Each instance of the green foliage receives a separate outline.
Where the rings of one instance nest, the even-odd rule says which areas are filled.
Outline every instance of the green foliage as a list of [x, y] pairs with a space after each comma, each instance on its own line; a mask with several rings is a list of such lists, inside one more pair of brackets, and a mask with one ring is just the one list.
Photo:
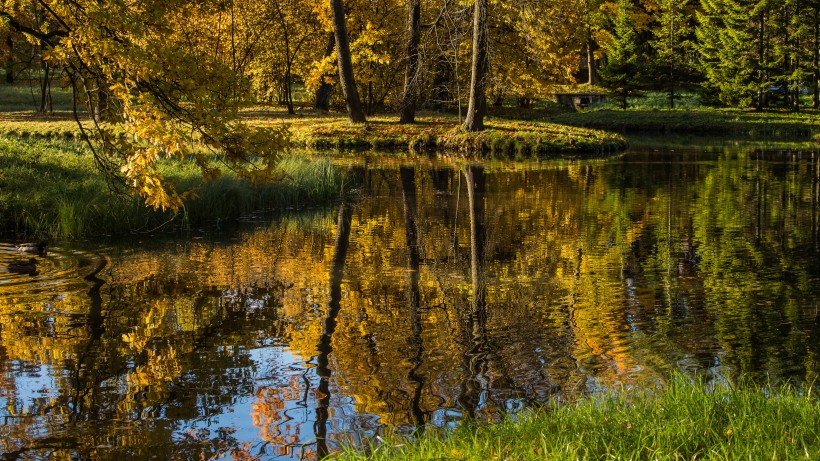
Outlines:
[[674, 108], [679, 95], [677, 93], [680, 87], [694, 81], [694, 58], [692, 38], [694, 38], [693, 13], [689, 5], [689, 0], [660, 0], [659, 5], [658, 26], [653, 29], [653, 38], [649, 43], [655, 53], [650, 67], [653, 80], [659, 83], [658, 87], [665, 89], [668, 95], [668, 108]]
[[627, 98], [632, 95], [640, 88], [643, 70], [639, 54], [640, 53], [637, 41], [637, 34], [630, 15], [631, 5], [625, 0], [620, 0], [613, 43], [607, 49], [608, 63], [602, 70], [600, 75], [603, 85], [612, 91], [616, 99], [621, 102], [622, 109], [628, 108]]
[[699, 25], [697, 32], [698, 50], [702, 56], [700, 66], [707, 79], [706, 89], [716, 94], [722, 103], [744, 107], [753, 106], [758, 88], [756, 82], [756, 65], [748, 45], [753, 43], [753, 30], [748, 28], [749, 20], [748, 13], [739, 3], [720, 0], [702, 0], [702, 12], [698, 13]]
[[485, 426], [465, 425], [451, 433], [429, 432], [413, 442], [390, 441], [374, 448], [368, 457], [350, 450], [338, 458], [343, 460], [444, 459], [478, 460], [499, 459], [539, 460], [618, 459], [686, 460], [703, 459], [815, 459], [820, 456], [820, 408], [813, 393], [787, 386], [776, 389], [763, 389], [748, 385], [707, 384], [677, 376], [665, 389], [640, 391], [614, 391], [559, 407], [525, 412], [496, 425]]
[[[668, 109], [670, 105], [669, 94], [655, 91], [650, 91], [628, 98], [628, 104], [631, 109], [640, 111]], [[676, 92], [674, 97], [675, 103], [675, 109], [705, 109], [701, 95], [693, 92]], [[597, 103], [588, 108], [587, 111], [608, 110], [614, 110], [620, 108], [618, 102], [610, 99]]]

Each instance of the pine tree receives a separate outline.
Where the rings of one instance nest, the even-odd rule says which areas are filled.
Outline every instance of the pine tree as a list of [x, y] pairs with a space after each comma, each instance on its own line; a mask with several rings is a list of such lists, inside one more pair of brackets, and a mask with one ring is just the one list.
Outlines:
[[707, 90], [717, 95], [722, 103], [744, 107], [765, 108], [772, 65], [770, 18], [771, 8], [768, 0], [701, 0], [702, 11], [698, 13], [698, 27], [696, 33], [701, 59], [699, 65], [707, 80], [705, 86]]
[[653, 38], [650, 44], [655, 53], [652, 65], [653, 81], [658, 82], [667, 93], [669, 98], [669, 107], [674, 108], [676, 93], [682, 85], [691, 82], [695, 79], [695, 70], [693, 64], [693, 48], [692, 39], [694, 35], [693, 16], [689, 0], [659, 0], [658, 25], [652, 31]]
[[607, 58], [607, 65], [600, 72], [602, 84], [611, 90], [616, 100], [620, 102], [623, 109], [628, 108], [628, 97], [634, 95], [640, 87], [642, 72], [636, 31], [630, 14], [631, 6], [626, 0], [619, 0], [619, 8], [614, 37], [614, 41], [606, 48]]

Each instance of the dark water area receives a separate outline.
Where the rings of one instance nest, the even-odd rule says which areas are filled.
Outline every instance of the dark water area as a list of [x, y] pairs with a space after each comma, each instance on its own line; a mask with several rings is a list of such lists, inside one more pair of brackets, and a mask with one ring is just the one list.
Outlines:
[[54, 246], [45, 256], [36, 256], [36, 276], [8, 270], [21, 257], [10, 242], [0, 246], [0, 450], [6, 459], [206, 459], [223, 455], [236, 459], [317, 459], [345, 444], [360, 444], [386, 433], [410, 433], [421, 426], [454, 427], [467, 418], [491, 420], [529, 406], [561, 401], [610, 389], [660, 386], [676, 371], [717, 381], [749, 378], [765, 383], [814, 382], [820, 372], [820, 159], [809, 151], [783, 145], [773, 150], [741, 145], [665, 148], [650, 144], [609, 160], [516, 163], [353, 166], [348, 173], [349, 198], [332, 209], [251, 222], [238, 231], [204, 238], [151, 239], [119, 245]]

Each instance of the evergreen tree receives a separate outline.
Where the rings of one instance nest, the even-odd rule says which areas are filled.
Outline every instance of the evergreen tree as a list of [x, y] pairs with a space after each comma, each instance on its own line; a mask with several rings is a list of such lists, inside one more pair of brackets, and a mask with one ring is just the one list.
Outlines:
[[634, 95], [640, 87], [642, 73], [636, 29], [630, 15], [631, 5], [625, 0], [619, 0], [618, 12], [613, 43], [606, 47], [607, 57], [607, 65], [600, 72], [602, 84], [613, 92], [614, 96], [624, 110], [628, 107], [628, 97]]
[[692, 82], [696, 77], [693, 62], [693, 46], [692, 39], [694, 35], [694, 16], [689, 0], [659, 0], [658, 5], [659, 10], [657, 27], [653, 29], [650, 44], [655, 53], [652, 65], [653, 81], [657, 82], [667, 92], [669, 99], [669, 107], [674, 108], [676, 93], [684, 84]]
[[696, 33], [701, 60], [699, 65], [707, 80], [705, 88], [717, 96], [725, 104], [743, 107], [765, 108], [768, 89], [771, 85], [770, 76], [772, 53], [770, 48], [772, 32], [769, 27], [770, 9], [769, 0], [701, 0], [702, 11], [698, 13], [698, 26]]

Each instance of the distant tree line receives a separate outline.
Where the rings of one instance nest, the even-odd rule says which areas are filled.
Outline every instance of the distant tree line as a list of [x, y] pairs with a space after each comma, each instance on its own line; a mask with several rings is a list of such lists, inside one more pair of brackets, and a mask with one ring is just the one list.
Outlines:
[[[811, 105], [820, 106], [818, 52], [820, 45], [820, 0], [474, 0], [215, 0], [211, 1], [169, 0], [171, 7], [160, 9], [169, 14], [186, 14], [190, 20], [183, 30], [165, 31], [167, 37], [195, 53], [208, 54], [237, 74], [255, 101], [283, 104], [295, 112], [294, 84], [303, 84], [315, 108], [347, 105], [353, 121], [362, 121], [375, 111], [396, 110], [402, 122], [413, 122], [416, 108], [466, 110], [468, 118], [508, 99], [525, 108], [560, 85], [580, 83], [597, 84], [609, 89], [625, 106], [627, 96], [643, 90], [666, 91], [671, 107], [681, 91], [699, 91], [709, 103], [761, 109], [776, 106], [800, 109], [802, 95], [812, 94]], [[0, 52], [6, 83], [22, 75], [38, 79], [43, 96], [40, 110], [47, 111], [51, 77], [65, 68], [67, 56], [54, 52], [61, 41], [76, 39], [79, 31], [71, 24], [76, 12], [87, 8], [86, 1], [69, 2], [73, 7], [61, 6], [58, 0], [3, 0], [0, 4]], [[134, 15], [138, 2], [112, 1], [107, 15]], [[142, 15], [161, 30], [164, 23], [143, 7]], [[105, 21], [105, 15], [85, 15], [84, 25]], [[115, 31], [125, 40], [131, 31]], [[113, 82], [103, 82], [101, 93]]]

